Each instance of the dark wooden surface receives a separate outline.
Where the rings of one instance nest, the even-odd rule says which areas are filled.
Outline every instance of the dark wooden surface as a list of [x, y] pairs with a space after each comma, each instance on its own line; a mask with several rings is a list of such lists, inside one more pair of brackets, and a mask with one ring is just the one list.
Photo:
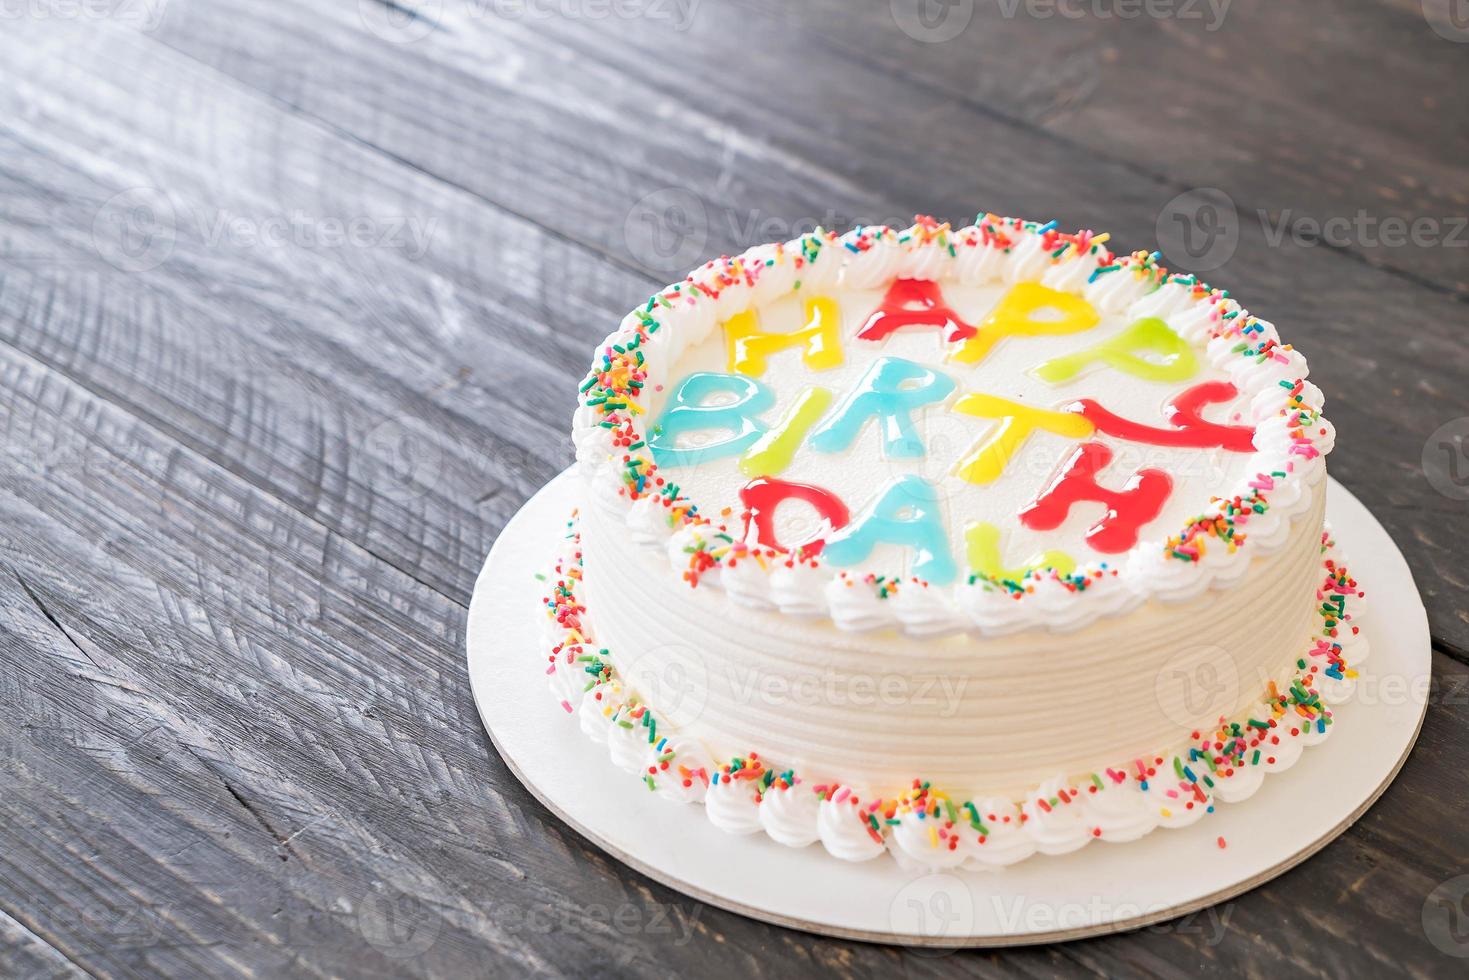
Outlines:
[[[0, 580], [0, 975], [689, 975], [1018, 976], [1066, 974], [1463, 975], [1469, 910], [1451, 879], [1469, 872], [1469, 600], [1469, 456], [1469, 340], [1469, 47], [1432, 30], [1417, 0], [1234, 0], [1219, 23], [1185, 17], [1037, 16], [1048, 4], [957, 3], [968, 27], [941, 44], [907, 34], [909, 3], [656, 2], [601, 18], [595, 0], [532, 4], [431, 0], [416, 7], [326, 0], [176, 0], [82, 7], [11, 4], [0, 32]], [[463, 619], [476, 572], [496, 534], [527, 496], [568, 462], [571, 394], [592, 347], [627, 309], [694, 260], [807, 228], [930, 213], [961, 223], [981, 208], [1109, 229], [1123, 248], [1148, 247], [1194, 188], [1220, 188], [1239, 246], [1210, 275], [1306, 349], [1341, 436], [1331, 471], [1369, 505], [1413, 562], [1434, 629], [1436, 686], [1420, 744], [1393, 788], [1360, 823], [1307, 864], [1216, 912], [1140, 932], [1056, 947], [945, 956], [817, 939], [703, 907], [613, 863], [556, 822], [508, 774], [481, 731], [463, 670]], [[1347, 237], [1313, 245], [1310, 221], [1354, 220]], [[1388, 220], [1427, 221], [1417, 243], [1393, 244]]]

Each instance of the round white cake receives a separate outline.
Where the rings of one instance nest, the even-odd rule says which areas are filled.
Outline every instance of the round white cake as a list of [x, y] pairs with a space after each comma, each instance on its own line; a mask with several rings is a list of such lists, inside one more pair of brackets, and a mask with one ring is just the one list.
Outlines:
[[547, 671], [556, 699], [623, 766], [667, 798], [702, 803], [717, 826], [862, 861], [884, 853], [921, 867], [992, 866], [1193, 823], [1220, 802], [1243, 799], [1332, 731], [1332, 705], [1349, 694], [1366, 643], [1356, 633], [1362, 598], [1324, 531], [1325, 461], [1334, 437], [1302, 355], [1225, 293], [1159, 267], [1156, 254], [1113, 255], [1104, 236], [986, 214], [962, 230], [921, 218], [911, 229], [861, 228], [842, 236], [821, 232], [708, 263], [631, 314], [596, 353], [573, 424], [584, 497], [549, 581]]

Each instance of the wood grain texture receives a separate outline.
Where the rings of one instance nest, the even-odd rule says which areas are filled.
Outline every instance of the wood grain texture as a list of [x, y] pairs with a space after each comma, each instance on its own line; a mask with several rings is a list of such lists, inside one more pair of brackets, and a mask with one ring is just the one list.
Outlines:
[[[592, 345], [696, 243], [695, 259], [787, 233], [797, 222], [896, 219], [920, 210], [962, 220], [978, 206], [1110, 228], [1126, 247], [1151, 243], [1160, 206], [1189, 186], [1217, 183], [1238, 205], [1336, 213], [1340, 201], [1411, 217], [1463, 210], [1464, 52], [1423, 36], [1409, 4], [1363, 4], [1340, 16], [1239, 3], [1217, 36], [1198, 40], [1175, 24], [985, 22], [949, 43], [913, 48], [884, 3], [843, 18], [786, 6], [698, 4], [685, 31], [655, 19], [501, 16], [496, 6], [441, 0], [416, 21], [379, 20], [375, 5], [171, 0], [160, 20], [18, 17], [0, 32], [0, 448], [0, 976], [609, 974], [1032, 976], [1179, 972], [1450, 975], [1457, 964], [1426, 940], [1420, 915], [1434, 885], [1469, 869], [1462, 756], [1469, 719], [1469, 617], [1462, 560], [1466, 504], [1434, 490], [1421, 462], [1427, 436], [1468, 412], [1463, 272], [1440, 254], [1272, 246], [1245, 220], [1237, 252], [1214, 277], [1306, 349], [1341, 436], [1331, 470], [1382, 518], [1418, 570], [1436, 637], [1437, 689], [1419, 746], [1396, 784], [1361, 823], [1305, 866], [1214, 913], [1124, 936], [1004, 954], [933, 955], [819, 940], [702, 907], [612, 863], [546, 815], [496, 759], [476, 720], [462, 666], [463, 610], [484, 552], [521, 501], [567, 462], [571, 393]], [[1163, 112], [1127, 109], [1151, 62], [1175, 80]], [[1250, 151], [1202, 138], [1186, 122], [1204, 115], [1257, 135]], [[1074, 53], [1100, 75], [1020, 71]], [[331, 244], [332, 225], [357, 222], [359, 244]], [[1371, 85], [1336, 63], [1382, 64]], [[668, 225], [670, 204], [694, 222]]]

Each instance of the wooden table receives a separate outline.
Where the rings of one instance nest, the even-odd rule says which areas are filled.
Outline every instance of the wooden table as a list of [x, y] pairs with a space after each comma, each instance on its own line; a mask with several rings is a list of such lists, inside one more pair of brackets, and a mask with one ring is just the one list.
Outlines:
[[[1463, 557], [1469, 529], [1469, 333], [1469, 31], [1424, 15], [1417, 0], [1236, 0], [1218, 21], [1205, 3], [962, 1], [918, 15], [913, 3], [541, 0], [428, 0], [414, 8], [385, 0], [143, 0], [88, 7], [31, 0], [0, 6], [0, 416], [4, 429], [0, 575], [0, 974], [599, 975], [782, 976], [814, 970], [869, 976], [1185, 973], [1462, 975], [1469, 915], [1433, 889], [1469, 869], [1469, 606]], [[1419, 745], [1396, 784], [1362, 821], [1307, 864], [1213, 913], [1127, 935], [1049, 948], [942, 956], [813, 938], [703, 907], [614, 863], [548, 816], [495, 756], [475, 714], [462, 663], [465, 607], [484, 554], [521, 502], [572, 459], [567, 432], [575, 385], [594, 345], [629, 308], [701, 258], [807, 229], [931, 214], [963, 224], [982, 209], [1111, 230], [1124, 250], [1170, 240], [1169, 265], [1201, 267], [1306, 349], [1340, 435], [1331, 471], [1376, 512], [1414, 564], [1433, 624], [1436, 689]]]

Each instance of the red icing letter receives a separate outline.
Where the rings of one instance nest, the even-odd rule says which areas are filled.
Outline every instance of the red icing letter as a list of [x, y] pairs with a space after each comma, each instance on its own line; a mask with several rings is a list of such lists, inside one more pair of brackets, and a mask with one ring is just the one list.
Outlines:
[[976, 328], [962, 320], [944, 300], [938, 283], [932, 280], [896, 279], [887, 292], [879, 308], [870, 316], [858, 335], [859, 340], [881, 340], [902, 327], [918, 325], [937, 326], [943, 328], [943, 342], [954, 343], [976, 335]]
[[749, 481], [738, 493], [746, 511], [746, 534], [752, 522], [757, 532], [756, 542], [764, 546], [784, 551], [792, 550], [778, 542], [775, 535], [773, 520], [777, 505], [789, 499], [800, 500], [814, 507], [826, 526], [807, 540], [795, 546], [805, 557], [819, 554], [825, 543], [825, 536], [847, 524], [850, 519], [849, 509], [835, 494], [814, 485], [763, 477]]
[[1253, 452], [1253, 427], [1210, 423], [1201, 418], [1202, 408], [1206, 405], [1228, 400], [1236, 396], [1238, 390], [1229, 381], [1208, 381], [1190, 387], [1164, 407], [1165, 416], [1174, 428], [1169, 429], [1146, 426], [1117, 416], [1090, 399], [1082, 399], [1067, 406], [1066, 411], [1079, 413], [1092, 422], [1098, 431], [1126, 440], [1159, 446], [1197, 448], [1221, 448], [1236, 452]]
[[1112, 450], [1098, 441], [1080, 445], [1052, 483], [1020, 511], [1019, 518], [1024, 525], [1035, 530], [1054, 530], [1065, 520], [1072, 506], [1081, 501], [1098, 501], [1108, 508], [1107, 513], [1086, 531], [1086, 540], [1094, 550], [1104, 553], [1125, 552], [1136, 543], [1141, 527], [1159, 514], [1171, 491], [1172, 479], [1159, 469], [1144, 469], [1131, 476], [1121, 491], [1108, 490], [1097, 482], [1096, 475], [1112, 461]]

